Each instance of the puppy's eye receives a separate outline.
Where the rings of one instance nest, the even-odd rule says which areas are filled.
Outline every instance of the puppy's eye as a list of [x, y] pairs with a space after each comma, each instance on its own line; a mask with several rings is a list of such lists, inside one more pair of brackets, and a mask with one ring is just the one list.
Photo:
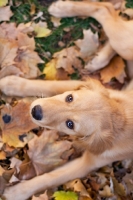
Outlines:
[[69, 120], [66, 121], [66, 126], [70, 129], [74, 129], [74, 125], [73, 121]]
[[73, 101], [73, 97], [71, 93], [70, 95], [67, 96], [65, 100], [67, 101], [65, 102], [72, 102]]

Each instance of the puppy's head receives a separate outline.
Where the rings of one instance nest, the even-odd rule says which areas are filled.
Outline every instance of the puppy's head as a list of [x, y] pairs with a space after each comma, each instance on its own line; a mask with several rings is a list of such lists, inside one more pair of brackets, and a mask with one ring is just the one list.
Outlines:
[[98, 85], [92, 86], [90, 83], [89, 87], [80, 88], [80, 89], [63, 93], [63, 94], [48, 98], [43, 98], [35, 100], [31, 105], [31, 116], [33, 121], [40, 126], [58, 130], [58, 131], [63, 132], [69, 135], [74, 135], [80, 138], [84, 138], [84, 142], [86, 143], [88, 148], [94, 153], [100, 153], [107, 149], [111, 148], [112, 144], [113, 136], [111, 116], [111, 109], [110, 100], [107, 93], [106, 89], [100, 85], [96, 86]]

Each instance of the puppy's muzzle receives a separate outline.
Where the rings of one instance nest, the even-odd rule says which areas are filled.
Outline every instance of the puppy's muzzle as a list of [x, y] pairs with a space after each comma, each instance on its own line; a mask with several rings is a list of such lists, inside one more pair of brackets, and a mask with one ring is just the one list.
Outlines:
[[32, 117], [36, 120], [42, 120], [43, 116], [43, 112], [41, 106], [39, 105], [37, 105], [33, 107], [31, 111], [31, 113]]

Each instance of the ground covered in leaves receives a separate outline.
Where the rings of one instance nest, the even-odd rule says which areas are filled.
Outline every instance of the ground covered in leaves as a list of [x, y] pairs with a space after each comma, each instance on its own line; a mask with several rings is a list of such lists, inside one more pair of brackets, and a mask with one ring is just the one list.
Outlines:
[[[57, 19], [49, 15], [47, 8], [55, 0], [28, 0], [0, 0], [0, 79], [11, 74], [28, 78], [38, 78], [48, 80], [63, 80], [76, 79], [87, 80], [88, 76], [98, 79], [107, 87], [119, 89], [129, 80], [125, 70], [125, 62], [119, 55], [115, 56], [107, 66], [101, 70], [95, 71], [88, 70], [93, 60], [99, 51], [103, 46], [107, 40], [106, 36], [100, 24], [92, 18], [80, 18], [76, 17], [72, 18]], [[68, 136], [60, 135], [55, 131], [45, 130], [32, 123], [28, 111], [31, 101], [37, 97], [21, 99], [13, 97], [7, 97], [1, 94], [0, 105], [0, 194], [2, 195], [3, 191], [7, 186], [15, 184], [22, 180], [26, 180], [49, 171], [80, 155], [79, 150], [73, 147], [73, 141]], [[77, 179], [58, 187], [44, 192], [35, 197], [31, 197], [32, 200], [45, 200], [49, 199], [64, 200], [132, 200], [133, 198], [133, 167], [131, 159], [126, 161], [113, 163], [112, 165], [104, 167], [95, 172], [90, 173], [83, 180]], [[128, 16], [128, 11], [124, 17], [128, 20], [132, 20], [133, 14], [133, 4], [132, 0], [127, 0], [126, 5], [130, 11], [130, 16]], [[120, 2], [111, 0], [112, 3]]]

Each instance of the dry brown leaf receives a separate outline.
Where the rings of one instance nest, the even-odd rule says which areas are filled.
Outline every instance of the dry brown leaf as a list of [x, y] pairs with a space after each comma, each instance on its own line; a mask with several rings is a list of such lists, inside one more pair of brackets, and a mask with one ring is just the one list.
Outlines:
[[53, 16], [51, 18], [51, 22], [53, 23], [54, 27], [57, 27], [61, 25], [61, 21], [60, 23], [61, 19], [62, 18], [57, 18]]
[[[73, 46], [72, 47], [66, 48], [60, 51], [61, 52], [57, 52], [53, 55], [53, 59], [48, 63], [47, 63], [45, 68], [43, 72], [46, 76], [46, 79], [50, 79], [55, 80], [53, 79], [58, 79], [57, 77], [60, 77], [61, 80], [61, 73], [60, 76], [59, 75], [56, 69], [60, 69], [64, 69], [64, 71], [62, 70], [63, 76], [65, 76], [68, 80], [67, 73], [70, 74], [74, 73], [75, 72], [74, 68], [75, 69], [79, 70], [83, 68], [82, 63], [80, 59], [79, 60], [80, 54], [77, 48]], [[66, 73], [64, 73], [65, 70]]]
[[28, 144], [29, 146], [28, 155], [31, 160], [34, 167], [37, 175], [47, 172], [62, 164], [63, 164], [67, 161], [61, 158], [62, 154], [66, 151], [70, 151], [69, 150], [71, 146], [71, 143], [67, 141], [57, 141], [58, 136], [56, 131], [52, 130], [44, 130], [44, 131], [40, 137], [34, 137]]
[[17, 36], [18, 40], [18, 45], [20, 49], [22, 46], [23, 50], [24, 48], [28, 49], [27, 48], [30, 50], [33, 50], [34, 52], [35, 46], [35, 41], [33, 37], [29, 38], [31, 37], [28, 37], [28, 35], [21, 32], [20, 33], [19, 32]]
[[74, 68], [77, 69], [81, 69], [83, 67], [82, 64], [81, 60], [79, 59], [80, 55], [79, 51], [78, 50], [75, 46], [71, 46], [73, 47], [66, 48], [59, 52], [56, 52], [53, 56], [53, 57], [56, 61], [56, 67], [57, 69], [62, 68], [67, 72], [70, 74], [74, 73]]
[[37, 53], [31, 50], [27, 49], [24, 48], [23, 50], [22, 47], [19, 51], [17, 56], [15, 60], [16, 62], [16, 66], [24, 73], [24, 77], [27, 78], [34, 78], [40, 75], [41, 74], [39, 68], [37, 66], [38, 63], [44, 63], [44, 61], [39, 57]]
[[[2, 131], [2, 140], [10, 146], [19, 147], [23, 147], [27, 141], [25, 141], [25, 138], [28, 138], [29, 141], [33, 136], [30, 132], [30, 134], [27, 134], [28, 131], [36, 127], [38, 125], [36, 125], [32, 122], [30, 117], [29, 108], [31, 103], [30, 102], [25, 100], [22, 100], [18, 102], [18, 104], [14, 107], [12, 107], [9, 105], [8, 104], [4, 106], [1, 110], [0, 122]], [[10, 121], [7, 123], [4, 122], [3, 118], [4, 116], [8, 116], [10, 117]]]
[[8, 66], [6, 66], [1, 69], [0, 72], [0, 79], [6, 76], [12, 75], [16, 75], [19, 76], [21, 76], [19, 75], [24, 76], [23, 72], [18, 68], [16, 66], [12, 65]]
[[0, 165], [0, 177], [5, 171]]
[[4, 193], [3, 192], [6, 186], [6, 182], [2, 175], [4, 175], [2, 174], [6, 171], [0, 166], [0, 195]]
[[127, 173], [123, 178], [124, 185], [126, 188], [126, 194], [129, 195], [133, 190], [133, 170], [131, 173]]
[[14, 157], [13, 157], [9, 160], [11, 161], [10, 166], [10, 168], [15, 168], [17, 172], [18, 174], [20, 170], [20, 166], [22, 163], [22, 161]]
[[0, 32], [0, 38], [10, 39], [11, 40], [15, 40], [17, 38], [18, 30], [16, 27], [16, 23], [11, 22], [13, 23], [9, 23], [3, 22], [0, 26], [0, 30], [1, 30], [3, 31], [4, 35], [3, 35], [1, 31]]
[[10, 41], [6, 39], [0, 39], [0, 63], [1, 68], [12, 65], [16, 62], [14, 60], [17, 54], [18, 46], [16, 41]]
[[36, 11], [36, 7], [34, 3], [31, 3], [30, 14], [33, 15], [34, 15]]
[[32, 200], [49, 200], [47, 193], [47, 191], [45, 191], [45, 193], [38, 196], [40, 197], [36, 197], [34, 196], [33, 195]]
[[111, 81], [112, 78], [116, 78], [120, 83], [124, 83], [124, 79], [126, 76], [125, 69], [124, 71], [125, 65], [125, 64], [123, 60], [120, 56], [115, 56], [111, 61], [105, 68], [100, 71], [101, 79], [104, 82], [102, 83], [107, 83]]
[[67, 72], [62, 68], [56, 69], [56, 61], [57, 60], [53, 59], [48, 63], [47, 63], [43, 71], [43, 72], [45, 75], [45, 79], [48, 80], [67, 80], [71, 78], [69, 77]]
[[4, 7], [0, 7], [0, 21], [9, 21], [11, 16], [13, 15], [12, 11], [10, 10], [10, 6], [6, 6]]
[[99, 193], [101, 197], [112, 197], [113, 195], [113, 194], [109, 186], [107, 185], [106, 184], [103, 188], [103, 190], [100, 190]]
[[80, 40], [75, 41], [75, 43], [80, 49], [81, 57], [84, 58], [88, 57], [95, 53], [97, 50], [99, 46], [99, 42], [98, 35], [97, 33], [94, 34], [90, 29], [88, 30], [83, 30], [83, 32], [84, 38], [82, 39], [78, 39]]
[[64, 185], [66, 189], [72, 189], [76, 192], [79, 192], [80, 194], [80, 196], [88, 197], [89, 200], [93, 200], [92, 199], [90, 195], [83, 184], [80, 179], [76, 179], [73, 181], [68, 182]]
[[112, 177], [112, 180], [115, 194], [117, 194], [121, 196], [126, 196], [126, 192], [125, 187], [121, 184], [123, 183], [119, 183], [115, 177]]
[[0, 151], [0, 160], [2, 160], [6, 159], [6, 153], [2, 151]]
[[38, 63], [44, 63], [44, 61], [38, 56], [37, 52], [34, 51], [35, 47], [35, 43], [34, 38], [31, 38], [26, 35], [28, 34], [21, 32], [25, 29], [29, 30], [31, 26], [31, 24], [27, 24], [24, 26], [23, 24], [17, 28], [15, 24], [13, 23], [9, 24], [9, 25], [6, 23], [2, 23], [0, 26], [0, 31], [2, 28], [2, 33], [0, 33], [2, 38], [0, 38], [0, 52], [1, 56], [0, 60], [1, 68], [8, 67], [10, 68], [8, 69], [4, 69], [0, 72], [0, 76], [1, 78], [5, 76], [13, 74], [15, 75], [19, 75], [23, 76], [27, 78], [34, 78], [40, 75], [40, 71], [38, 67], [37, 66]]
[[20, 23], [17, 28], [17, 30], [23, 33], [28, 34], [32, 33], [34, 30], [34, 28], [32, 26], [32, 22], [27, 22], [29, 23]]

